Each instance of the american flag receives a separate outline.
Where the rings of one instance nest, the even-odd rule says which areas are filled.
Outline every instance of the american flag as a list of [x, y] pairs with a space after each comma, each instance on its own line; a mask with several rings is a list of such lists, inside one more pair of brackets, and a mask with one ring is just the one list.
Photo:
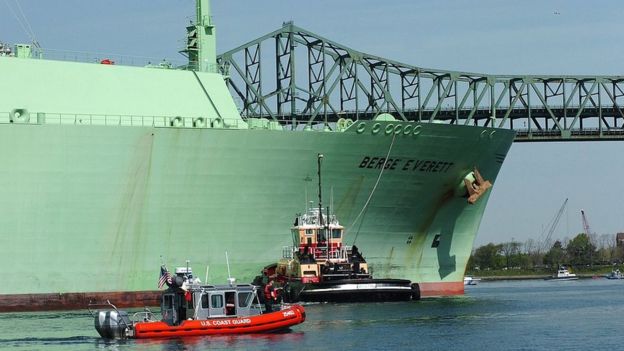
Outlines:
[[171, 275], [168, 271], [164, 265], [161, 267], [160, 277], [158, 283], [158, 288], [161, 289], [165, 284], [166, 283], [171, 284], [172, 280], [171, 279]]

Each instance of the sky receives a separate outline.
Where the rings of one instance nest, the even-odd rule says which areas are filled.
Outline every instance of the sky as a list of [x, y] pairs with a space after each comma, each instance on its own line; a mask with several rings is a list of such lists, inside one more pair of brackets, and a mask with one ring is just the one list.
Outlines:
[[[212, 0], [212, 10], [218, 36], [217, 41], [218, 52], [226, 51], [281, 27], [282, 23], [288, 21], [334, 41], [360, 51], [421, 67], [495, 74], [594, 75], [624, 75], [624, 47], [622, 43], [624, 3], [620, 0], [598, 1], [562, 0], [557, 1], [533, 0], [514, 1], [498, 0], [464, 1], [443, 0], [431, 1], [397, 0], [372, 1], [358, 0], [318, 0], [314, 1], [284, 0]], [[624, 231], [624, 150], [624, 141], [587, 142], [514, 143], [495, 183], [475, 244], [500, 243], [513, 240], [522, 242], [530, 238], [538, 240], [565, 200], [569, 199], [566, 211], [553, 235], [555, 239], [571, 238], [583, 231], [580, 210], [585, 210], [592, 231], [599, 235]], [[27, 31], [32, 31], [43, 48], [98, 53], [106, 53], [174, 60], [182, 59], [176, 52], [183, 46], [186, 24], [194, 15], [194, 0], [120, 0], [98, 1], [72, 0], [0, 0], [0, 42], [30, 42]], [[18, 16], [23, 12], [27, 20], [22, 27], [12, 13]]]

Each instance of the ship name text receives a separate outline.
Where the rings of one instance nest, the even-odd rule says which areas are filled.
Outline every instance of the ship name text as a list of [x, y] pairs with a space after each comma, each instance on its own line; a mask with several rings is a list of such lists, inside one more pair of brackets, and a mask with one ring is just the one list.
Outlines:
[[427, 160], [405, 159], [400, 159], [398, 158], [394, 159], [388, 158], [387, 160], [383, 157], [375, 157], [365, 156], [359, 165], [359, 168], [376, 169], [381, 169], [382, 167], [386, 170], [416, 171], [421, 172], [442, 173], [446, 173], [454, 164], [453, 162], [438, 160]]

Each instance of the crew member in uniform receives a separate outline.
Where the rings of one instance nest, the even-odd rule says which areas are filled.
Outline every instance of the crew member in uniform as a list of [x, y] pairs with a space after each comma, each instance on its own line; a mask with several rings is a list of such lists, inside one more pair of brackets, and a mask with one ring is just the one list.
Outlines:
[[268, 313], [272, 312], [273, 308], [273, 304], [277, 299], [277, 293], [273, 285], [273, 280], [271, 280], [265, 285], [264, 290], [265, 313]]

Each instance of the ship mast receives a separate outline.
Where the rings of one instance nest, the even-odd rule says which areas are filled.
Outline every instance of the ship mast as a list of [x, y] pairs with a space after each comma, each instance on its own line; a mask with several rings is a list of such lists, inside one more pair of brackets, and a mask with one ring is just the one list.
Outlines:
[[212, 23], [210, 7], [210, 0], [196, 0], [196, 18], [195, 23], [187, 27], [187, 44], [185, 49], [180, 52], [187, 54], [189, 61], [188, 66], [191, 70], [212, 72], [216, 71], [216, 31], [215, 27]]

